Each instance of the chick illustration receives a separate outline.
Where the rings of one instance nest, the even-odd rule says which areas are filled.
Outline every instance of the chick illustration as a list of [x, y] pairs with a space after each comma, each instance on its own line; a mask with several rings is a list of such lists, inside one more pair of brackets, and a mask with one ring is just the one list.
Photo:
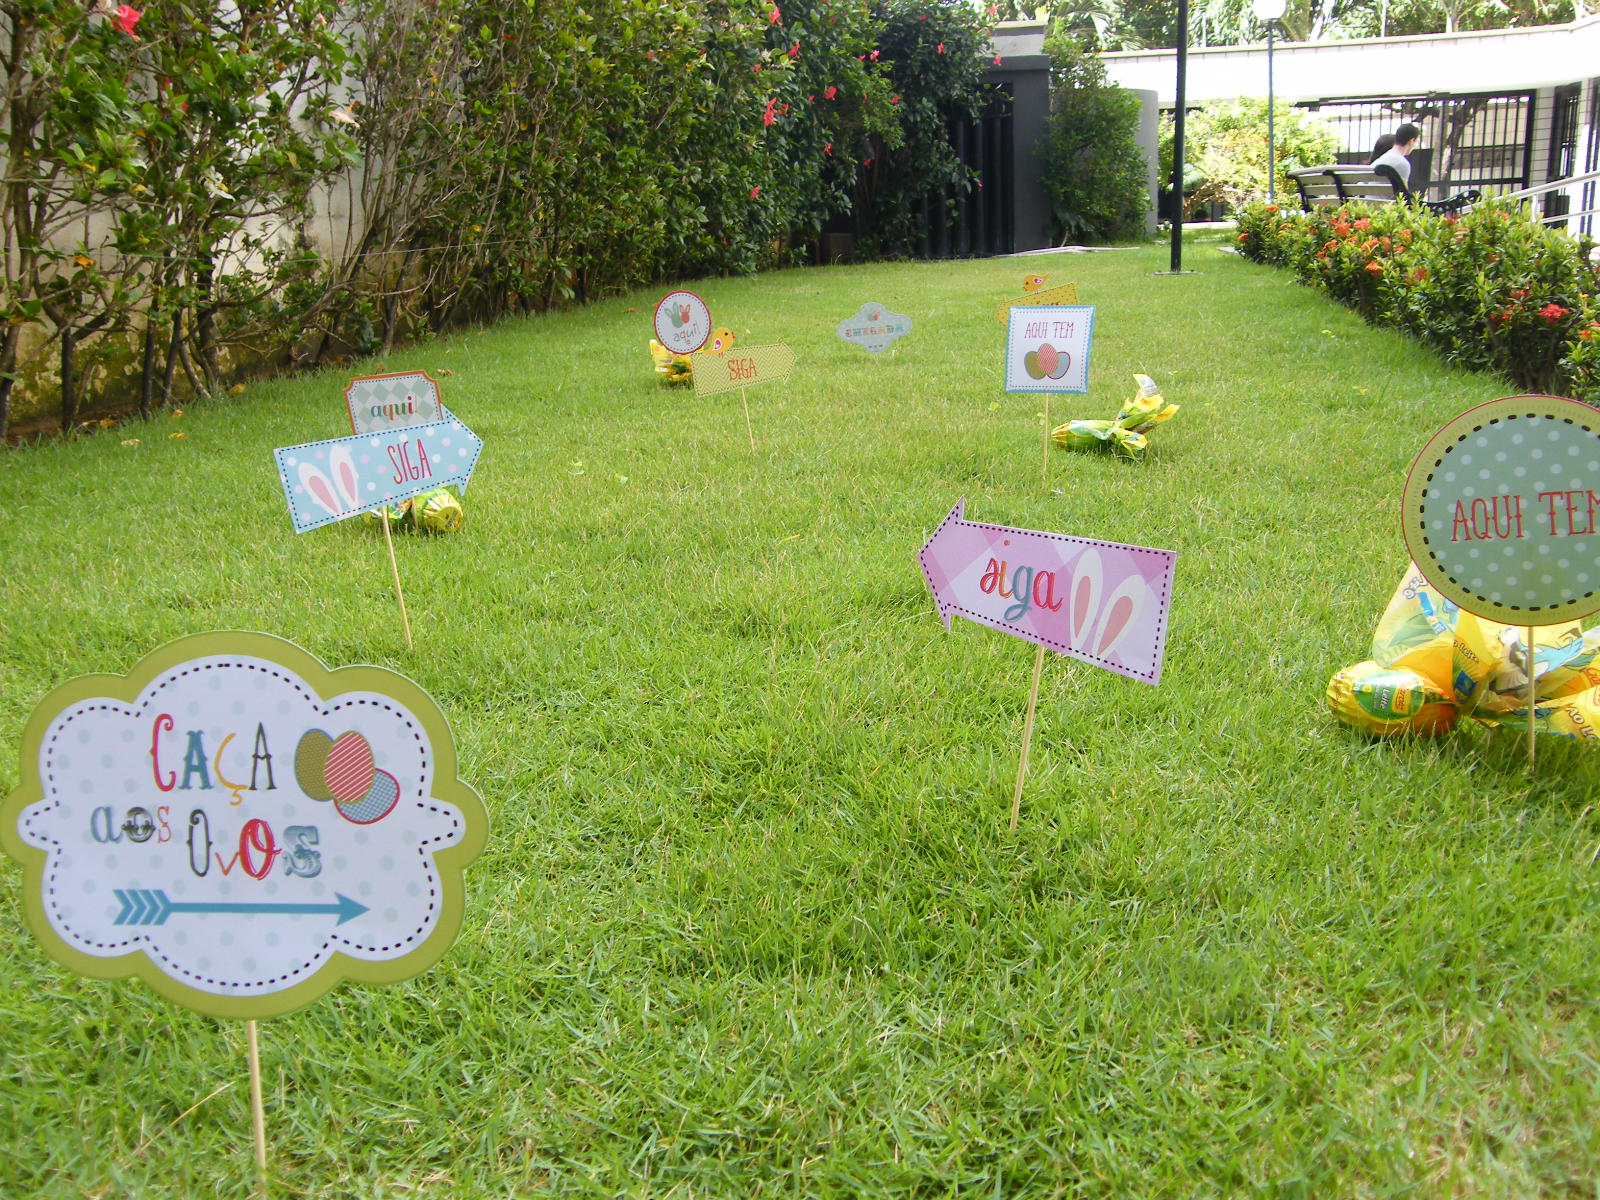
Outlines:
[[712, 334], [702, 352], [707, 353], [721, 355], [731, 348], [735, 340], [735, 336], [732, 330], [725, 327], [719, 327]]
[[686, 383], [692, 381], [692, 363], [689, 355], [675, 354], [658, 341], [652, 338], [648, 344], [654, 364], [654, 371], [670, 384]]
[[1025, 277], [1023, 284], [1023, 288], [1024, 292], [1031, 293], [1039, 291], [1043, 288], [1049, 277], [1037, 274], [1032, 274]]

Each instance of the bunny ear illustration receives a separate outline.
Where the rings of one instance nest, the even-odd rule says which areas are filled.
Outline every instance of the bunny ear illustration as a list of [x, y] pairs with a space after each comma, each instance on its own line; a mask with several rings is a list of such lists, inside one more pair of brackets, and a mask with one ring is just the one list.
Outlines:
[[1103, 658], [1109, 656], [1137, 621], [1148, 595], [1148, 587], [1140, 576], [1132, 575], [1115, 589], [1107, 601], [1095, 632], [1095, 653]]
[[347, 446], [336, 446], [330, 450], [329, 461], [335, 482], [344, 501], [343, 509], [347, 510], [356, 507], [360, 501], [356, 468], [349, 450]]
[[299, 464], [298, 473], [300, 484], [316, 503], [332, 516], [340, 516], [344, 509], [335, 494], [333, 486], [327, 475], [314, 465], [306, 461]]
[[1103, 583], [1103, 564], [1098, 552], [1093, 549], [1086, 549], [1074, 565], [1074, 569], [1069, 614], [1070, 644], [1081, 649], [1086, 644], [1092, 618], [1099, 610], [1099, 601]]

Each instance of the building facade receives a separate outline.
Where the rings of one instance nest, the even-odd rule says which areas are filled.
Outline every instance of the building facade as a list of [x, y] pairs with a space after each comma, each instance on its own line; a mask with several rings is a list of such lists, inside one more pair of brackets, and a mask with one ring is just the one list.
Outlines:
[[[1580, 178], [1600, 170], [1600, 15], [1563, 25], [1493, 31], [1310, 43], [1276, 42], [1273, 48], [1274, 91], [1278, 99], [1312, 111], [1333, 127], [1340, 138], [1340, 162], [1367, 162], [1377, 136], [1408, 120], [1422, 128], [1419, 150], [1413, 153], [1413, 184], [1435, 200], [1470, 188], [1494, 195], [1570, 178], [1579, 181], [1538, 198], [1545, 215], [1579, 233], [1600, 233], [1595, 181]], [[1187, 55], [1185, 101], [1190, 110], [1243, 95], [1264, 96], [1267, 90], [1267, 45], [1191, 49]], [[1110, 80], [1124, 87], [1155, 92], [1164, 111], [1176, 103], [1176, 53], [1169, 50], [1103, 54]]]

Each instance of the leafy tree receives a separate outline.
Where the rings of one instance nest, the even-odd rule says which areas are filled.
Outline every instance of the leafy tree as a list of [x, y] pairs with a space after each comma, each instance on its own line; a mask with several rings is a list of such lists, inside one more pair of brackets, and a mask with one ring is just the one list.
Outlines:
[[895, 118], [890, 130], [875, 131], [863, 145], [855, 201], [861, 249], [870, 255], [901, 256], [913, 254], [927, 228], [926, 205], [935, 198], [969, 192], [975, 183], [953, 149], [950, 133], [952, 123], [977, 118], [984, 100], [983, 76], [987, 60], [981, 57], [990, 40], [990, 29], [974, 8], [945, 0], [891, 0], [877, 9], [882, 26], [878, 41], [882, 60], [887, 66], [886, 112]]
[[1132, 93], [1107, 83], [1104, 63], [1070, 39], [1057, 36], [1046, 42], [1052, 58], [1053, 82], [1052, 105], [1045, 149], [1045, 184], [1055, 226], [1064, 240], [1113, 241], [1142, 235], [1150, 203], [1147, 160], [1137, 141], [1140, 104]]
[[[1267, 198], [1267, 104], [1265, 98], [1243, 98], [1213, 105], [1188, 117], [1185, 134], [1185, 191], [1187, 208], [1214, 202], [1230, 208]], [[1295, 188], [1287, 173], [1305, 167], [1333, 161], [1339, 145], [1338, 134], [1314, 115], [1280, 101], [1274, 104], [1274, 162], [1277, 193], [1293, 195]], [[1161, 147], [1166, 179], [1171, 177], [1172, 123], [1169, 117], [1163, 121]]]
[[190, 341], [200, 364], [196, 387], [215, 387], [221, 369], [219, 315], [252, 307], [269, 288], [259, 256], [281, 222], [302, 219], [311, 181], [345, 160], [340, 135], [319, 125], [316, 111], [344, 56], [329, 28], [327, 0], [170, 0], [151, 13], [103, 4], [92, 9], [59, 0], [12, 0], [0, 7], [0, 29], [7, 38], [4, 137], [7, 177], [0, 231], [6, 243], [6, 332], [0, 346], [0, 433], [5, 427], [24, 334], [58, 348], [62, 427], [74, 426], [89, 370], [113, 346], [105, 335], [142, 325], [145, 337], [141, 407], [148, 413], [157, 358], [156, 332], [170, 324], [165, 378], [180, 358], [191, 372]]

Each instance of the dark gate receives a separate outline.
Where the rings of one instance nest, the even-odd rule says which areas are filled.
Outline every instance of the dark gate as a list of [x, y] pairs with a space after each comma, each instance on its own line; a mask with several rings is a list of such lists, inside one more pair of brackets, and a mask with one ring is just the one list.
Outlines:
[[1470, 188], [1492, 194], [1529, 187], [1533, 152], [1534, 92], [1522, 92], [1419, 96], [1385, 96], [1303, 103], [1295, 106], [1309, 110], [1337, 129], [1342, 143], [1337, 158], [1342, 162], [1371, 162], [1374, 141], [1406, 121], [1421, 127], [1421, 148], [1413, 154], [1412, 188], [1436, 200]]
[[918, 250], [922, 258], [981, 257], [1015, 252], [1013, 132], [1014, 99], [1011, 84], [995, 84], [990, 87], [983, 110], [976, 119], [949, 121], [949, 139], [962, 165], [977, 181], [975, 186], [924, 198], [922, 211], [924, 231]]

